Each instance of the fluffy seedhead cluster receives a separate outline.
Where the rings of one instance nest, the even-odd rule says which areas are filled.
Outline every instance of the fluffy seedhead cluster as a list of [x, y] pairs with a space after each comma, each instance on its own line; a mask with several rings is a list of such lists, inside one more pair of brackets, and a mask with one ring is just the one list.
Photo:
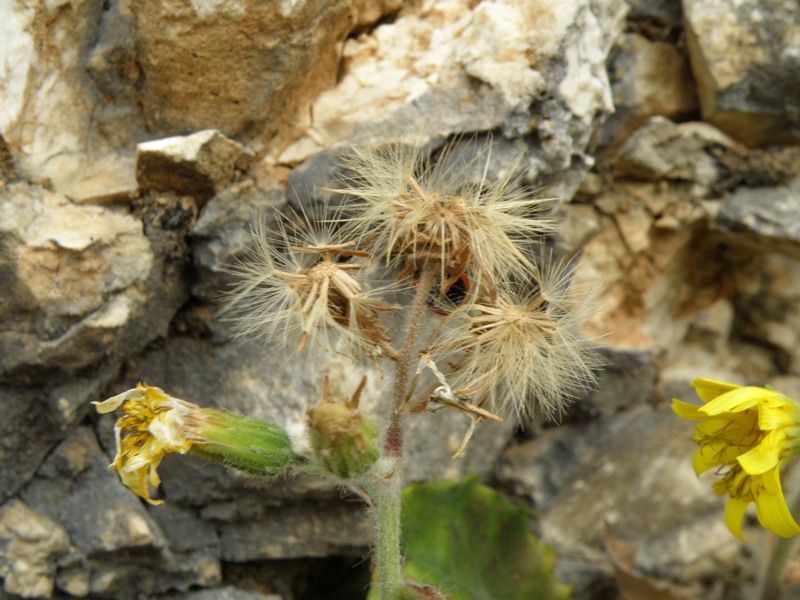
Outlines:
[[412, 275], [428, 268], [437, 269], [444, 291], [466, 272], [476, 285], [494, 293], [500, 279], [510, 274], [525, 275], [535, 268], [524, 249], [532, 241], [553, 230], [552, 224], [542, 213], [548, 202], [531, 197], [519, 183], [519, 155], [500, 178], [489, 172], [491, 149], [473, 158], [459, 161], [453, 157], [453, 146], [449, 147], [437, 161], [433, 161], [421, 148], [402, 144], [394, 144], [376, 151], [355, 149], [347, 162], [351, 176], [347, 182], [349, 187], [338, 191], [348, 194], [354, 201], [344, 209], [349, 212], [348, 227], [350, 236], [366, 246], [373, 254], [383, 257], [388, 265], [400, 268], [401, 275]]
[[570, 286], [572, 270], [562, 265], [548, 264], [541, 268], [539, 282], [505, 282], [493, 300], [484, 295], [451, 316], [451, 322], [429, 350], [439, 364], [449, 364], [451, 385], [462, 395], [501, 414], [515, 414], [521, 421], [529, 418], [534, 411], [551, 418], [559, 417], [567, 402], [575, 393], [590, 388], [595, 382], [594, 372], [601, 364], [600, 357], [583, 331], [586, 320], [597, 307], [590, 293], [579, 293]]
[[[228, 311], [244, 335], [253, 335], [302, 351], [312, 343], [352, 355], [397, 362], [399, 377], [407, 377], [414, 367], [402, 362], [413, 352], [414, 357], [424, 355], [445, 387], [413, 380], [409, 391], [402, 385], [392, 413], [418, 411], [420, 407], [438, 404], [436, 389], [447, 389], [447, 402], [480, 420], [489, 411], [526, 418], [538, 407], [546, 416], [558, 415], [575, 391], [592, 386], [599, 357], [581, 330], [594, 305], [586, 294], [577, 296], [570, 286], [571, 270], [552, 263], [540, 265], [533, 254], [543, 237], [556, 229], [545, 213], [553, 202], [534, 198], [521, 183], [521, 155], [498, 174], [491, 170], [491, 146], [468, 160], [448, 145], [436, 157], [413, 145], [396, 144], [378, 149], [355, 149], [346, 160], [348, 175], [336, 191], [348, 198], [333, 217], [291, 228], [285, 218], [270, 230], [262, 220], [254, 229], [255, 253], [234, 269], [241, 281], [231, 294]], [[368, 282], [376, 267], [393, 273], [396, 283], [417, 289], [408, 305], [387, 302], [387, 289]], [[411, 313], [401, 340], [390, 340], [384, 314], [406, 309]], [[434, 319], [430, 336], [419, 336], [421, 319]]]
[[254, 250], [251, 255], [231, 268], [232, 273], [239, 278], [239, 283], [229, 294], [231, 301], [224, 312], [236, 323], [241, 334], [254, 336], [281, 353], [287, 347], [303, 350], [309, 342], [321, 348], [371, 357], [380, 356], [388, 340], [385, 327], [380, 323], [379, 314], [391, 310], [393, 306], [380, 299], [380, 290], [373, 290], [359, 277], [369, 265], [370, 253], [356, 248], [353, 241], [343, 241], [339, 232], [329, 223], [311, 222], [302, 214], [297, 224], [294, 217], [280, 218], [275, 231], [269, 229], [263, 217], [253, 227]]

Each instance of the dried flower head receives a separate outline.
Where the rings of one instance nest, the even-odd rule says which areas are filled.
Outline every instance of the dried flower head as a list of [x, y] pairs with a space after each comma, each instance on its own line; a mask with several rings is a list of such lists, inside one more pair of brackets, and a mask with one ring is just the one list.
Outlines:
[[[432, 162], [422, 148], [403, 144], [395, 144], [376, 150], [355, 149], [346, 162], [352, 174], [346, 189], [336, 190], [358, 199], [350, 208], [348, 220], [354, 238], [367, 241], [370, 251], [386, 259], [389, 264], [400, 267], [407, 275], [433, 266], [440, 271], [442, 293], [466, 271], [475, 284], [494, 290], [496, 280], [509, 273], [521, 274], [535, 268], [522, 249], [530, 240], [551, 230], [551, 224], [540, 214], [547, 201], [534, 199], [520, 185], [520, 156], [507, 167], [505, 176], [496, 178], [489, 172], [491, 145], [472, 159], [466, 159], [454, 151], [455, 145], [446, 146], [437, 160]], [[477, 182], [469, 176], [478, 168], [481, 174]]]
[[329, 222], [311, 223], [304, 215], [297, 228], [290, 230], [288, 218], [279, 218], [276, 231], [270, 231], [263, 219], [256, 222], [252, 232], [255, 248], [249, 257], [233, 266], [230, 271], [241, 280], [228, 295], [229, 303], [222, 315], [235, 322], [239, 334], [278, 344], [276, 350], [291, 346], [301, 351], [311, 338], [320, 347], [331, 349], [343, 344], [345, 351], [372, 357], [379, 355], [387, 339], [386, 329], [380, 324], [379, 314], [394, 307], [379, 299], [358, 277], [367, 267], [368, 253], [355, 248], [353, 243], [342, 240]]
[[576, 392], [592, 387], [596, 380], [594, 370], [603, 364], [591, 341], [583, 333], [584, 324], [596, 305], [590, 293], [578, 294], [570, 288], [570, 270], [560, 266], [547, 266], [539, 285], [525, 286], [519, 283], [505, 284], [494, 300], [483, 298], [453, 313], [451, 326], [443, 332], [430, 351], [440, 364], [451, 363], [451, 370], [446, 377], [458, 395], [465, 396], [499, 414], [515, 414], [521, 419], [529, 418], [537, 409], [549, 417], [557, 417]]

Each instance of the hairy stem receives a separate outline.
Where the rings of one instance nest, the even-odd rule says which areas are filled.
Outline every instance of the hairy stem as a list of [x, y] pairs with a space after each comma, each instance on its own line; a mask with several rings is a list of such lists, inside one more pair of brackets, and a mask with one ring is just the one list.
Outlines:
[[375, 566], [377, 573], [377, 582], [380, 600], [400, 600], [404, 584], [401, 572], [402, 559], [401, 552], [401, 497], [402, 481], [397, 471], [375, 485], [377, 518], [375, 556]]
[[429, 295], [434, 286], [437, 272], [436, 268], [427, 265], [421, 273], [417, 284], [406, 335], [395, 364], [395, 380], [393, 396], [393, 406], [389, 425], [387, 429], [384, 444], [385, 455], [394, 458], [399, 458], [402, 454], [402, 448], [403, 442], [401, 424], [408, 386], [409, 376], [411, 363], [414, 357], [415, 344], [419, 328]]
[[402, 561], [401, 548], [401, 499], [402, 483], [401, 462], [403, 447], [402, 420], [408, 390], [410, 370], [415, 354], [417, 336], [427, 300], [436, 280], [436, 269], [425, 268], [418, 281], [403, 346], [395, 356], [395, 376], [391, 416], [384, 440], [384, 455], [386, 471], [372, 482], [372, 490], [377, 518], [375, 556], [375, 566], [380, 600], [400, 600], [404, 584], [401, 572]]

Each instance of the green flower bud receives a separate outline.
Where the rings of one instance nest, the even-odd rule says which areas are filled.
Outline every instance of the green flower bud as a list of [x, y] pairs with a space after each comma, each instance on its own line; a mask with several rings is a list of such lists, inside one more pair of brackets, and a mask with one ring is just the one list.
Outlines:
[[308, 410], [307, 415], [312, 448], [318, 461], [331, 473], [340, 478], [345, 479], [362, 474], [369, 470], [379, 457], [379, 428], [377, 424], [362, 417], [357, 408], [360, 395], [366, 382], [365, 376], [351, 399], [343, 402], [335, 402], [330, 399], [327, 378], [325, 383], [322, 403]]

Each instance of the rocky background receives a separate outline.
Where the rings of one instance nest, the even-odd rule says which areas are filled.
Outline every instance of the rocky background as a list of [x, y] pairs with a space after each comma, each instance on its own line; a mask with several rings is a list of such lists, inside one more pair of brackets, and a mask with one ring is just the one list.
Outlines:
[[[164, 506], [145, 506], [106, 468], [113, 453], [113, 417], [97, 418], [87, 404], [145, 380], [183, 398], [295, 426], [318, 397], [317, 365], [292, 367], [254, 346], [232, 341], [228, 327], [214, 318], [220, 293], [229, 283], [223, 267], [245, 251], [252, 214], [294, 204], [309, 207], [340, 171], [339, 154], [350, 145], [393, 141], [411, 133], [436, 146], [457, 135], [469, 152], [493, 139], [496, 164], [525, 147], [525, 181], [546, 196], [558, 196], [562, 229], [552, 245], [564, 256], [578, 256], [577, 278], [602, 286], [607, 303], [596, 319], [608, 361], [597, 390], [574, 404], [560, 427], [537, 421], [522, 430], [482, 425], [463, 459], [450, 461], [465, 426], [457, 414], [416, 417], [408, 470], [413, 481], [453, 478], [472, 473], [536, 512], [532, 527], [558, 554], [557, 572], [578, 599], [749, 599], [769, 541], [753, 526], [744, 546], [725, 531], [721, 500], [691, 473], [691, 426], [671, 416], [670, 397], [693, 398], [688, 382], [699, 375], [800, 391], [800, 3], [775, 0], [169, 0], [0, 1], [0, 489], [0, 598], [361, 599], [368, 581], [369, 530], [360, 503], [321, 481], [295, 477], [264, 484], [181, 456], [162, 465]], [[339, 365], [341, 379], [361, 377]]]

